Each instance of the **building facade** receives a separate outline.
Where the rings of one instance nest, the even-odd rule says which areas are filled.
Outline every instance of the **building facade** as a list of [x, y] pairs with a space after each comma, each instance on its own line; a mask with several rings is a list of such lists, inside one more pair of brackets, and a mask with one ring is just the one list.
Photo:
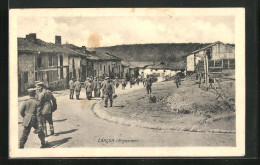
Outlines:
[[210, 69], [234, 69], [235, 67], [235, 47], [231, 45], [222, 43], [223, 42], [216, 42], [208, 46], [195, 51], [190, 53], [190, 54], [184, 56], [186, 59], [186, 69], [187, 73], [191, 73], [195, 71], [203, 72], [205, 64], [205, 60], [207, 62], [209, 70]]
[[23, 95], [27, 93], [27, 89], [35, 86], [35, 81], [41, 81], [45, 83], [48, 88], [53, 89], [63, 89], [67, 87], [70, 76], [71, 73], [75, 74], [75, 76], [79, 76], [79, 70], [81, 66], [77, 64], [79, 59], [85, 56], [83, 54], [72, 50], [65, 47], [61, 44], [61, 36], [55, 36], [55, 43], [48, 43], [41, 40], [37, 38], [35, 33], [30, 33], [24, 38], [18, 38], [18, 89], [19, 95]]

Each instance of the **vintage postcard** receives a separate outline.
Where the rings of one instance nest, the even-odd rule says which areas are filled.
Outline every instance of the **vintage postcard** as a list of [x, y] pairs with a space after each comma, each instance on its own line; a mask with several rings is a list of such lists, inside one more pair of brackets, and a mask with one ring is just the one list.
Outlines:
[[80, 9], [11, 9], [9, 20], [9, 136], [9, 154], [11, 158], [54, 157], [208, 157], [241, 156], [245, 155], [245, 10], [240, 8], [112, 8]]

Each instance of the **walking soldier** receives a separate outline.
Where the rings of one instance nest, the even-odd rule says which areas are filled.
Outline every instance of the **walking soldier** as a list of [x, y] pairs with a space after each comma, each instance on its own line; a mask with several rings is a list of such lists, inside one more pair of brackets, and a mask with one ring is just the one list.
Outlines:
[[153, 82], [152, 81], [151, 77], [148, 77], [146, 81], [146, 86], [147, 92], [149, 95], [152, 91], [151, 87]]
[[94, 90], [94, 97], [100, 97], [100, 92], [101, 84], [98, 78], [95, 78], [93, 82]]
[[127, 84], [126, 79], [125, 77], [122, 81], [122, 89], [125, 90], [126, 84]]
[[117, 76], [114, 82], [114, 83], [117, 89], [119, 86], [119, 81]]
[[70, 82], [69, 80], [70, 94], [70, 99], [73, 99], [74, 93], [74, 83], [73, 78], [72, 76]]
[[74, 84], [74, 89], [76, 93], [76, 99], [79, 100], [80, 93], [81, 89], [81, 82], [80, 84], [78, 77], [77, 80]]
[[40, 105], [39, 101], [37, 101], [35, 97], [36, 91], [36, 89], [28, 89], [28, 92], [30, 96], [30, 99], [25, 101], [22, 106], [19, 112], [21, 113], [19, 114], [23, 117], [23, 121], [22, 124], [24, 127], [21, 139], [20, 140], [19, 148], [24, 148], [24, 146], [27, 140], [30, 133], [32, 126], [34, 129], [38, 129], [38, 131], [34, 133], [38, 133], [38, 136], [41, 142], [41, 148], [42, 148], [46, 147], [44, 134], [42, 130], [42, 125], [39, 125], [39, 122], [42, 122], [37, 120], [43, 116], [41, 116]]
[[43, 130], [46, 137], [47, 137], [47, 129], [46, 122], [48, 121], [50, 129], [51, 135], [54, 135], [54, 128], [53, 123], [52, 114], [57, 108], [56, 98], [55, 98], [50, 90], [47, 90], [43, 82], [37, 84], [40, 88], [41, 86], [41, 93], [39, 95], [39, 99], [42, 116], [43, 117], [42, 120]]
[[105, 90], [104, 92], [105, 88], [103, 88], [107, 85], [108, 81], [109, 78], [107, 76], [104, 81], [103, 81], [101, 85], [102, 87], [102, 101], [104, 99], [105, 95]]
[[88, 77], [84, 84], [86, 91], [86, 98], [89, 100], [91, 100], [92, 97], [93, 85], [90, 79]]
[[105, 93], [105, 106], [107, 109], [108, 99], [110, 100], [110, 107], [112, 107], [113, 101], [113, 95], [115, 92], [114, 86], [111, 80], [108, 80], [107, 83], [105, 83], [103, 88]]
[[177, 87], [178, 89], [181, 81], [181, 80], [179, 76], [177, 75], [176, 74], [175, 81]]

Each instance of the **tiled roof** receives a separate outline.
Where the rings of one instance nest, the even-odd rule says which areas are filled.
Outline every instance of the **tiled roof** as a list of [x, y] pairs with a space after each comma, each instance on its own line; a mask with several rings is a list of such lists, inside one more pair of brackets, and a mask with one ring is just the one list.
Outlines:
[[130, 68], [142, 68], [147, 66], [154, 65], [154, 62], [144, 62], [140, 61], [142, 62], [136, 61], [132, 62], [129, 62]]
[[206, 49], [213, 46], [217, 44], [223, 44], [230, 47], [234, 48], [235, 47], [231, 45], [233, 44], [225, 44], [219, 41], [215, 42], [207, 46], [200, 49], [194, 51], [188, 54], [182, 56], [185, 57], [198, 52], [202, 50]]
[[[87, 59], [94, 60], [121, 60], [121, 59], [111, 54], [107, 53], [103, 53], [94, 51], [86, 50], [84, 54], [88, 55], [87, 56]], [[75, 51], [83, 53], [82, 52], [82, 47], [79, 47], [75, 45], [71, 44], [64, 44], [64, 46], [70, 49], [73, 49]]]
[[31, 42], [25, 38], [18, 38], [18, 50], [21, 51], [30, 51], [45, 52], [62, 53], [66, 54], [79, 55], [84, 55], [84, 54], [73, 50], [66, 47], [62, 45], [58, 45], [53, 43], [48, 43], [41, 40], [37, 38], [35, 42]]
[[186, 68], [184, 67], [186, 67], [184, 62], [167, 62], [166, 64], [162, 64], [162, 63], [149, 66], [145, 67], [148, 69], [164, 69], [169, 70], [167, 69], [174, 70], [181, 70]]
[[121, 59], [111, 54], [98, 52], [92, 52], [89, 54], [95, 57], [99, 58], [99, 60], [121, 60]]

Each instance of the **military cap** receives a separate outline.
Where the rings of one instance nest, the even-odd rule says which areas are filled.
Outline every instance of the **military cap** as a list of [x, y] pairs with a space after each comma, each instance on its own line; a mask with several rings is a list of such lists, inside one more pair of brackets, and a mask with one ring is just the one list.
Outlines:
[[36, 92], [36, 88], [29, 88], [28, 91], [28, 93], [35, 93]]
[[39, 86], [44, 86], [44, 82], [40, 82], [35, 85]]
[[105, 77], [105, 80], [109, 79], [109, 77]]
[[75, 78], [73, 77], [72, 75], [71, 79]]
[[35, 81], [35, 85], [36, 84], [40, 83], [40, 81]]

